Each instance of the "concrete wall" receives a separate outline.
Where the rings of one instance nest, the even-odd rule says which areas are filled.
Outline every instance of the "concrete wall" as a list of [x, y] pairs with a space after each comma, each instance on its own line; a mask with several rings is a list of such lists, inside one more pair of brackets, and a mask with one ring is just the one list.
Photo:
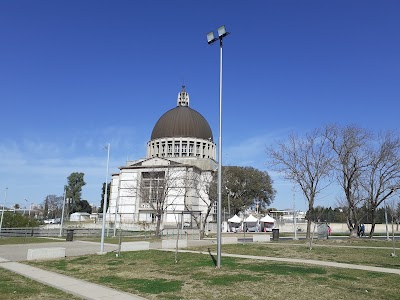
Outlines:
[[[331, 228], [331, 233], [334, 234], [345, 234], [349, 233], [349, 231], [347, 227], [347, 224], [343, 223], [328, 223]], [[294, 227], [293, 228], [293, 223], [287, 223], [283, 224], [278, 224], [275, 228], [279, 228], [280, 232], [293, 233]], [[386, 225], [384, 224], [376, 224], [375, 227], [375, 233], [386, 233]], [[305, 223], [298, 223], [297, 225], [296, 223], [297, 232], [300, 233], [304, 233], [306, 232], [307, 224]], [[371, 224], [365, 224], [365, 231], [366, 235], [370, 230], [371, 228]], [[392, 229], [391, 224], [389, 224], [388, 229], [390, 234], [392, 234]], [[394, 228], [395, 234], [400, 232], [396, 230], [396, 225], [395, 223]], [[314, 223], [312, 223], [312, 231], [314, 227]]]
[[253, 235], [253, 242], [270, 242], [270, 240], [271, 236], [268, 234], [255, 234], [257, 235]]
[[237, 244], [238, 242], [238, 238], [236, 237], [231, 237], [223, 236], [222, 238], [221, 236], [221, 240], [222, 244]]
[[66, 249], [64, 248], [59, 247], [55, 247], [53, 248], [46, 248], [28, 249], [27, 258], [27, 260], [41, 260], [59, 258], [65, 258]]
[[[162, 240], [162, 249], [172, 249], [176, 248], [176, 240], [172, 240], [172, 239], [170, 240]], [[185, 238], [184, 240], [180, 239], [179, 241], [178, 239], [178, 248], [186, 248], [187, 246], [187, 241]]]
[[134, 251], [149, 250], [150, 246], [150, 242], [122, 242], [121, 245], [121, 251]]

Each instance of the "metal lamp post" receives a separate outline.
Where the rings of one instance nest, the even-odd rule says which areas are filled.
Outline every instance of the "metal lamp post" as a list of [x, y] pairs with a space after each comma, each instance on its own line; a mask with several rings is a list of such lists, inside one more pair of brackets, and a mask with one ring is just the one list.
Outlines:
[[64, 188], [63, 205], [62, 210], [61, 221], [60, 228], [59, 237], [62, 237], [62, 232], [64, 220], [65, 205], [66, 199], [66, 185]]
[[7, 195], [8, 187], [6, 187], [5, 192], [5, 196], [3, 205], [2, 210], [1, 218], [0, 223], [0, 234], [1, 236], [1, 232], [3, 220], [5, 207], [6, 199], [7, 199]]
[[222, 217], [221, 213], [222, 207], [222, 190], [221, 192], [222, 184], [222, 60], [223, 38], [230, 34], [226, 30], [224, 25], [218, 28], [218, 35], [217, 39], [214, 35], [214, 32], [208, 32], [207, 37], [208, 44], [212, 44], [218, 40], [220, 41], [220, 82], [219, 105], [219, 131], [218, 154], [218, 191], [217, 214], [217, 268], [221, 268], [221, 222]]
[[295, 188], [294, 184], [292, 188], [293, 196], [293, 218], [294, 234], [294, 240], [297, 240], [297, 223], [296, 225], [297, 219], [295, 203]]
[[387, 209], [386, 200], [384, 200], [384, 212], [385, 216], [386, 232], [386, 238], [389, 242], [390, 238], [389, 237], [388, 222]]
[[109, 144], [106, 146], [107, 150], [107, 166], [105, 186], [105, 192], [103, 204], [103, 220], [102, 225], [101, 242], [101, 246], [100, 253], [104, 253], [104, 241], [106, 214], [106, 209], [108, 190], [107, 192], [108, 182], [109, 164], [110, 148], [110, 144]]

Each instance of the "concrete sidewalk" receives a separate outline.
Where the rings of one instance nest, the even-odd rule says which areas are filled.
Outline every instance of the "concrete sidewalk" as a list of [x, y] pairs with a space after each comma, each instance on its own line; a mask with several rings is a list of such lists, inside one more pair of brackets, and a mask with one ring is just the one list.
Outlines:
[[107, 299], [114, 300], [145, 300], [145, 298], [131, 294], [123, 292], [97, 284], [59, 274], [16, 262], [12, 262], [0, 257], [0, 267], [11, 271], [36, 281], [63, 291], [83, 299], [94, 300], [103, 300]]
[[[44, 284], [74, 295], [83, 299], [94, 300], [111, 299], [120, 300], [146, 300], [144, 298], [100, 285], [48, 271], [20, 263], [17, 261], [26, 261], [28, 249], [48, 248], [57, 247], [62, 247], [66, 248], [66, 257], [79, 256], [89, 254], [96, 254], [100, 249], [100, 243], [83, 241], [66, 242], [62, 240], [59, 242], [28, 244], [0, 245], [0, 267], [11, 271]], [[104, 248], [106, 252], [116, 251], [119, 245], [109, 244], [104, 244]]]
[[[66, 249], [66, 255], [67, 257], [87, 255], [88, 254], [95, 254], [100, 251], [100, 243], [83, 241], [75, 241], [67, 242], [64, 240], [57, 242], [40, 243], [22, 244], [18, 244], [0, 245], [0, 256], [11, 261], [23, 261], [27, 260], [28, 249], [48, 248], [61, 247]], [[105, 243], [104, 248], [105, 252], [117, 251], [118, 245]]]

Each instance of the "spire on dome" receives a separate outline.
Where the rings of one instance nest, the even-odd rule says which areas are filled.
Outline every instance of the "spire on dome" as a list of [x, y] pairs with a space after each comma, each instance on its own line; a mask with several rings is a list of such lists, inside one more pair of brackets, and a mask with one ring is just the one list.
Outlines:
[[185, 90], [185, 85], [182, 85], [182, 90], [178, 95], [177, 102], [177, 106], [189, 106], [189, 95]]

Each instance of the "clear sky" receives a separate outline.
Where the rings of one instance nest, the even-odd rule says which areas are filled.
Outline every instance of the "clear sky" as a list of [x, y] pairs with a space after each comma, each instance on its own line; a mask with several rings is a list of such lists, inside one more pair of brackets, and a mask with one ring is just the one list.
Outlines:
[[[219, 46], [207, 44], [206, 34], [224, 24], [231, 33], [224, 41], [223, 126], [223, 164], [255, 167], [267, 171], [265, 147], [276, 140], [285, 139], [291, 131], [301, 134], [328, 123], [355, 124], [377, 131], [398, 128], [400, 91], [400, 1], [288, 1], [62, 1], [20, 1], [2, 0], [0, 4], [0, 202], [4, 199], [4, 189], [8, 186], [7, 207], [14, 204], [41, 203], [48, 194], [62, 195], [64, 186], [71, 172], [84, 172], [86, 184], [83, 189], [83, 198], [94, 204], [100, 204], [102, 182], [106, 179], [107, 152], [103, 146], [111, 142], [110, 174], [116, 172], [126, 161], [145, 157], [147, 143], [154, 125], [162, 114], [176, 105], [176, 99], [183, 83], [190, 96], [190, 104], [208, 120], [214, 133], [214, 140], [218, 142], [219, 92]], [[277, 192], [273, 207], [283, 209], [292, 206], [292, 186], [270, 171]], [[335, 205], [337, 193], [331, 191], [321, 195], [315, 205]], [[303, 197], [296, 193], [296, 206], [302, 210], [306, 207]]]

